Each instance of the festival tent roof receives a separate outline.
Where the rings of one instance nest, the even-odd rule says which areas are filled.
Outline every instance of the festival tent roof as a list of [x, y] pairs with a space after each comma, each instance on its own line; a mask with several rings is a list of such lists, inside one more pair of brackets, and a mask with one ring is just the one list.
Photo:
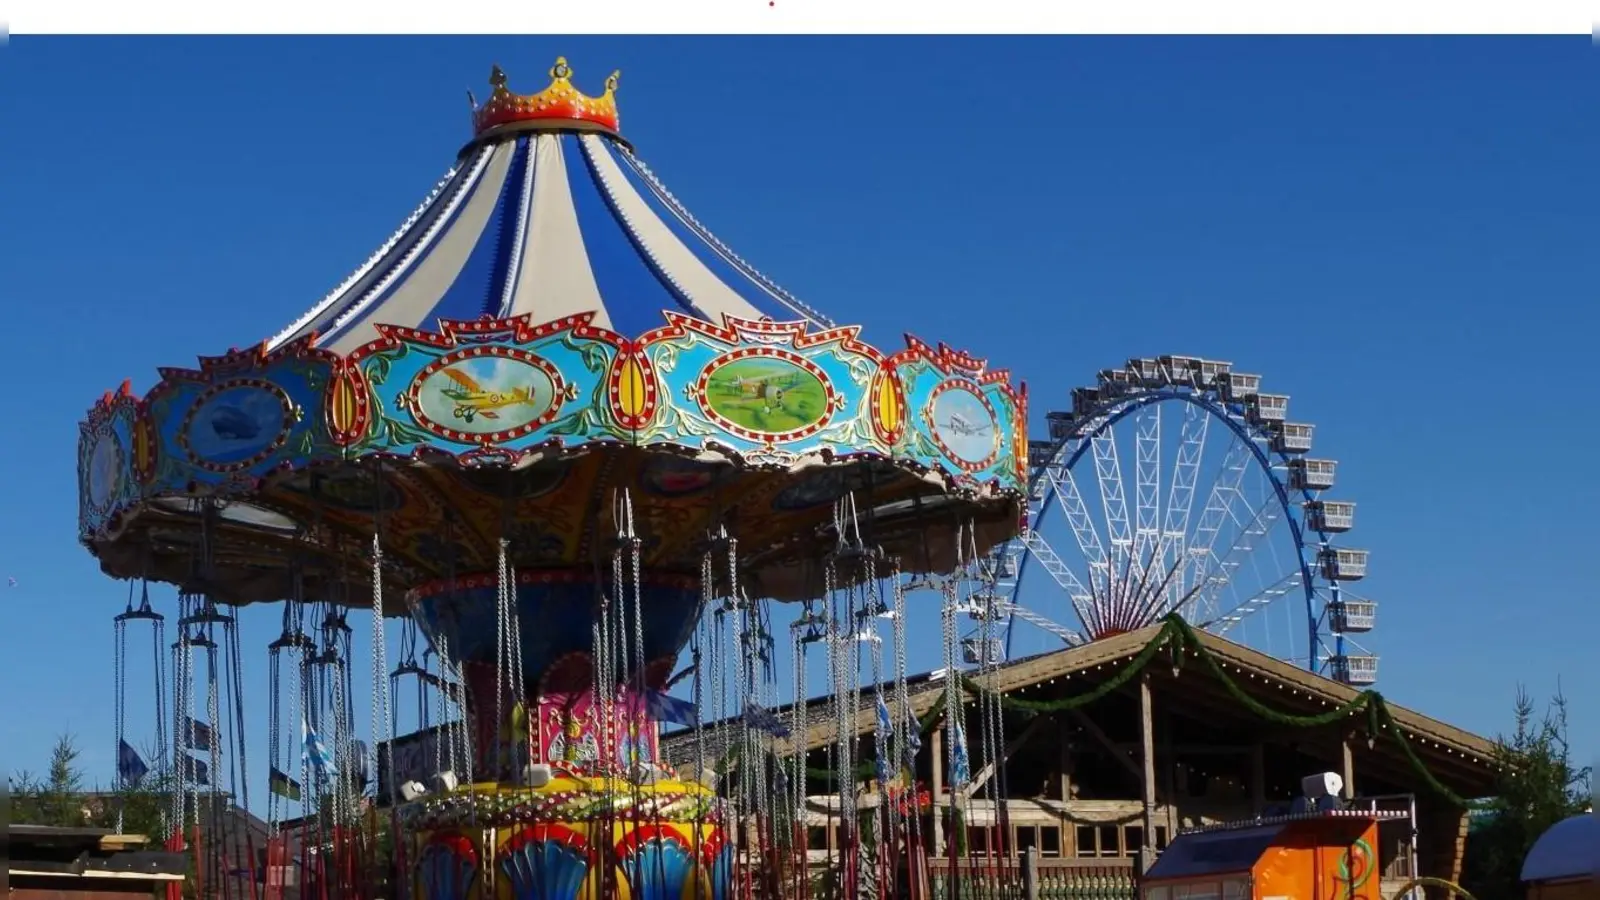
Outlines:
[[317, 346], [345, 354], [377, 338], [377, 323], [433, 331], [438, 321], [527, 316], [536, 324], [591, 311], [593, 324], [633, 338], [664, 324], [662, 310], [674, 310], [720, 325], [725, 314], [750, 320], [807, 321], [824, 327], [832, 323], [756, 271], [699, 223], [617, 134], [613, 75], [602, 98], [585, 97], [572, 88], [564, 59], [551, 70], [552, 85], [537, 96], [512, 95], [498, 67], [491, 78], [496, 91], [476, 112], [477, 134], [431, 194], [390, 239], [341, 285], [268, 343], [272, 348], [315, 332]]

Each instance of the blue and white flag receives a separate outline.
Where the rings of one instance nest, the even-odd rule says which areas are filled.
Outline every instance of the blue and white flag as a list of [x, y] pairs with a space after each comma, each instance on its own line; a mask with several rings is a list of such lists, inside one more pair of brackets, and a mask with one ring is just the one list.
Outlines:
[[369, 746], [363, 741], [358, 739], [352, 742], [352, 754], [351, 765], [355, 782], [358, 786], [365, 787], [369, 782], [370, 771]]
[[748, 702], [745, 707], [743, 717], [745, 724], [750, 727], [767, 733], [777, 738], [785, 738], [790, 735], [790, 731], [774, 713], [753, 702]]
[[876, 776], [880, 783], [885, 783], [889, 781], [891, 774], [889, 755], [887, 751], [888, 743], [893, 731], [892, 717], [888, 706], [882, 694], [878, 693], [876, 697], [877, 729], [881, 739], [879, 746], [885, 748], [885, 752], [878, 754], [876, 761]]
[[303, 717], [302, 721], [303, 735], [303, 745], [302, 762], [311, 762], [320, 776], [329, 777], [337, 774], [337, 769], [333, 757], [314, 730], [309, 725], [308, 720]]
[[137, 751], [124, 740], [119, 740], [117, 766], [119, 775], [125, 785], [132, 787], [138, 786], [149, 771], [148, 766]]
[[188, 749], [208, 752], [212, 750], [215, 739], [214, 732], [210, 725], [191, 717], [188, 721], [188, 731], [185, 737], [185, 745]]
[[966, 786], [971, 781], [970, 763], [964, 729], [958, 721], [952, 720], [951, 724], [952, 750], [953, 762], [950, 775], [952, 789], [958, 790]]
[[660, 722], [689, 726], [694, 725], [696, 720], [696, 708], [692, 703], [669, 695], [662, 691], [646, 691], [644, 696], [646, 713], [653, 719]]
[[903, 761], [903, 765], [914, 770], [916, 757], [920, 751], [922, 744], [920, 733], [921, 723], [907, 710], [907, 716], [908, 720], [905, 735], [905, 743], [901, 750]]

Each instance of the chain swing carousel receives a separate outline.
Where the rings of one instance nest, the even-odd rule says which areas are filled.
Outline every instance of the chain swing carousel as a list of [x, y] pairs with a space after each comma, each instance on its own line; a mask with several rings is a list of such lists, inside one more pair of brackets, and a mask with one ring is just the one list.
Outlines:
[[[1025, 392], [973, 357], [916, 340], [885, 354], [783, 291], [717, 240], [670, 194], [619, 133], [613, 74], [598, 98], [578, 92], [562, 59], [541, 93], [516, 95], [497, 66], [488, 99], [473, 105], [473, 137], [431, 196], [359, 271], [281, 333], [258, 346], [167, 370], [143, 398], [124, 387], [93, 406], [80, 437], [81, 538], [111, 577], [176, 585], [181, 599], [172, 667], [172, 753], [156, 760], [181, 784], [169, 827], [181, 841], [201, 808], [182, 799], [221, 788], [185, 763], [200, 696], [214, 725], [226, 713], [243, 768], [245, 718], [234, 674], [215, 664], [219, 641], [237, 666], [236, 606], [282, 603], [283, 634], [271, 644], [269, 735], [273, 825], [296, 803], [315, 825], [298, 862], [321, 896], [376, 896], [380, 854], [417, 896], [432, 898], [797, 896], [811, 891], [800, 824], [808, 798], [804, 754], [782, 758], [780, 739], [809, 727], [803, 702], [778, 715], [770, 601], [799, 603], [795, 694], [806, 691], [805, 646], [825, 644], [837, 724], [830, 812], [845, 836], [830, 894], [854, 894], [914, 857], [916, 816], [855, 808], [861, 754], [849, 710], [877, 708], [873, 753], [882, 779], [918, 745], [903, 694], [907, 580], [953, 573], [1016, 534], [1026, 482]], [[362, 809], [360, 769], [391, 772], [397, 698], [408, 676], [419, 684], [418, 716], [441, 721], [431, 778], [383, 778], [388, 821]], [[664, 721], [694, 730], [693, 772], [667, 766], [657, 742]], [[885, 686], [879, 624], [892, 628], [895, 688], [862, 700], [863, 675]], [[371, 740], [356, 741], [356, 707], [370, 692]], [[356, 641], [371, 641], [370, 683], [350, 663]], [[391, 617], [403, 620], [399, 666], [389, 669]], [[275, 834], [265, 857], [282, 861], [286, 849]], [[693, 665], [673, 674], [686, 646]]]

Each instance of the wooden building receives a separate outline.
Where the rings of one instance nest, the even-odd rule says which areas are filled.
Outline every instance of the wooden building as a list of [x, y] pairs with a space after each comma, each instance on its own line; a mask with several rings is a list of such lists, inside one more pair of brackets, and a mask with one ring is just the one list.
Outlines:
[[139, 835], [118, 835], [102, 829], [9, 825], [5, 833], [5, 873], [10, 900], [147, 900], [169, 886], [180, 886], [185, 881], [186, 861], [181, 854], [148, 849], [149, 839]]
[[[1009, 833], [1001, 838], [1006, 857], [1036, 847], [1044, 866], [1127, 871], [1117, 883], [1131, 885], [1133, 872], [1143, 870], [1179, 831], [1286, 811], [1306, 775], [1328, 771], [1342, 774], [1347, 799], [1385, 814], [1379, 838], [1383, 882], [1395, 886], [1416, 874], [1459, 880], [1467, 823], [1466, 813], [1437, 790], [1440, 785], [1458, 797], [1480, 797], [1492, 790], [1494, 771], [1492, 742], [1390, 703], [1386, 710], [1406, 743], [1385, 732], [1369, 736], [1370, 719], [1364, 710], [1314, 727], [1291, 719], [1323, 715], [1359, 698], [1356, 690], [1216, 636], [1197, 632], [1200, 649], [1176, 655], [1166, 646], [1116, 689], [1078, 709], [1048, 709], [1120, 677], [1162, 630], [1156, 626], [1064, 650], [998, 666], [985, 689], [1022, 702], [1004, 704], [1002, 766], [983, 759], [980, 722], [970, 693], [963, 689], [973, 778], [963, 799], [967, 853], [980, 855], [995, 836], [996, 798], [1003, 801]], [[941, 713], [933, 724], [918, 757], [917, 779], [930, 787], [937, 813], [927, 820], [932, 856], [944, 856], [951, 842], [945, 744], [947, 723]], [[806, 743], [811, 769], [827, 769], [836, 730], [830, 700], [808, 703]], [[943, 705], [945, 686], [941, 672], [913, 678], [909, 694], [916, 715], [927, 717]], [[868, 736], [859, 753], [869, 755], [876, 718], [869, 689], [855, 720], [860, 734]], [[663, 742], [669, 760], [682, 765], [692, 758], [692, 742], [671, 734]], [[814, 834], [812, 847], [826, 847], [829, 834]]]

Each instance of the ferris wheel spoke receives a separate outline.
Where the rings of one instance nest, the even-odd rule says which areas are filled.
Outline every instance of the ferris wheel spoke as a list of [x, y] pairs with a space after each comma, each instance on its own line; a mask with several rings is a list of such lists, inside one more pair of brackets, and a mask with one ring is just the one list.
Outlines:
[[[1133, 544], [1128, 514], [1124, 480], [1113, 426], [1107, 426], [1091, 439], [1095, 472], [1105, 518], [1113, 568], [1125, 568], [1124, 560], [1129, 554]], [[1116, 587], [1124, 582], [1113, 582], [1113, 600], [1119, 602], [1122, 598], [1116, 595]]]
[[[1208, 553], [1207, 558], [1210, 564], [1199, 583], [1202, 587], [1201, 597], [1205, 602], [1205, 608], [1214, 614], [1219, 593], [1232, 583], [1234, 575], [1242, 563], [1237, 557], [1254, 552], [1258, 539], [1268, 535], [1279, 514], [1280, 508], [1276, 497], [1269, 494], [1245, 516], [1237, 516], [1234, 512], [1236, 505], [1229, 503], [1228, 515], [1237, 527], [1229, 546], [1222, 554]], [[1236, 494], [1241, 501], [1243, 494]]]
[[1290, 592], [1302, 588], [1303, 584], [1302, 573], [1297, 569], [1285, 575], [1277, 581], [1223, 613], [1202, 623], [1200, 627], [1218, 635], [1223, 635], [1251, 615], [1263, 609]]
[[1252, 457], [1250, 450], [1242, 442], [1234, 441], [1226, 453], [1210, 491], [1194, 535], [1186, 548], [1188, 563], [1182, 588], [1187, 597], [1192, 598], [1194, 592], [1204, 586], [1209, 568], [1208, 564], [1223, 526], [1231, 515], [1232, 505], [1239, 496], [1239, 486]]
[[1159, 542], [1161, 523], [1160, 495], [1161, 433], [1161, 404], [1152, 404], [1143, 408], [1138, 415], [1136, 443], [1136, 512], [1134, 542], [1134, 557], [1143, 564]]
[[[1058, 503], [1089, 568], [1089, 592], [1093, 610], [1104, 609], [1110, 597], [1110, 565], [1098, 532], [1071, 471], [1064, 467], [1052, 466], [1046, 469], [1046, 477], [1050, 482]], [[1097, 627], [1085, 621], [1093, 630]]]
[[[1157, 556], [1153, 556], [1142, 578], [1130, 615], [1131, 627], [1138, 627], [1155, 621], [1171, 610], [1166, 599], [1174, 577], [1182, 567], [1182, 558], [1173, 558], [1169, 561], [1161, 545], [1167, 540], [1164, 534], [1157, 548]], [[1156, 563], [1162, 563], [1164, 567], [1160, 567]]]
[[1093, 596], [1073, 571], [1049, 545], [1042, 535], [1031, 529], [1022, 532], [1020, 538], [1027, 549], [1067, 594], [1079, 621], [1092, 631], [1096, 629]]
[[1185, 416], [1180, 432], [1180, 441], [1171, 478], [1163, 528], [1167, 550], [1178, 566], [1174, 573], [1179, 576], [1176, 581], [1168, 579], [1173, 600], [1185, 589], [1182, 579], [1182, 563], [1186, 556], [1188, 529], [1211, 416], [1194, 404], [1185, 404]]
[[1084, 636], [1075, 630], [1060, 625], [1042, 615], [1033, 612], [1017, 604], [1003, 603], [997, 605], [997, 610], [1002, 613], [1026, 621], [1047, 632], [1058, 637], [1070, 646], [1079, 646], [1087, 642]]

